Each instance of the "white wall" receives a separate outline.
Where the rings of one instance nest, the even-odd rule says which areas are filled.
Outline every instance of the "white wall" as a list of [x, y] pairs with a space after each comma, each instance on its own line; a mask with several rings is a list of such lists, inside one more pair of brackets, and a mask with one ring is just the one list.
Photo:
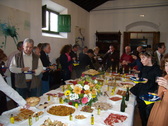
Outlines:
[[[30, 36], [26, 36], [31, 38], [35, 41], [35, 45], [38, 45], [36, 44], [46, 42], [50, 43], [51, 47], [51, 51], [50, 56], [51, 60], [55, 59], [55, 58], [59, 57], [59, 53], [62, 46], [66, 44], [74, 44], [75, 42], [75, 26], [79, 26], [80, 27], [85, 28], [86, 32], [87, 33], [85, 38], [86, 42], [86, 45], [88, 45], [89, 27], [89, 13], [76, 5], [68, 0], [53, 0], [51, 1], [56, 2], [61, 5], [67, 8], [68, 8], [68, 14], [72, 15], [71, 16], [71, 31], [72, 32], [68, 33], [68, 39], [55, 38], [51, 37], [46, 37], [42, 36], [41, 27], [41, 11], [42, 1], [40, 0], [0, 0], [0, 4], [13, 8], [26, 12], [28, 12], [30, 15]], [[6, 47], [5, 52], [8, 56], [10, 54], [8, 53], [17, 49], [15, 48]]]
[[[95, 45], [96, 38], [95, 35], [96, 31], [102, 32], [103, 31], [107, 31], [116, 32], [120, 31], [122, 33], [121, 38], [121, 46], [122, 48], [123, 38], [123, 32], [126, 31], [126, 26], [132, 23], [140, 21], [144, 21], [151, 22], [159, 26], [160, 36], [160, 40], [161, 42], [165, 42], [168, 49], [168, 7], [152, 7], [154, 8], [150, 8], [132, 9], [115, 10], [97, 11], [92, 11], [90, 14], [90, 47], [94, 47]], [[145, 26], [138, 26], [130, 29], [129, 31], [157, 31], [157, 30], [151, 27]], [[142, 18], [138, 15], [143, 14], [146, 16]]]
[[[51, 48], [52, 48], [50, 56], [52, 60], [53, 59], [59, 56], [59, 52], [62, 46], [66, 44], [73, 44], [75, 41], [75, 26], [78, 26], [82, 28], [85, 28], [86, 37], [85, 38], [86, 45], [92, 48], [95, 46], [96, 37], [95, 36], [96, 31], [121, 31], [122, 35], [121, 42], [121, 46], [122, 48], [123, 37], [123, 33], [126, 29], [126, 26], [132, 23], [139, 21], [146, 21], [154, 23], [159, 26], [160, 36], [160, 41], [165, 42], [168, 49], [168, 7], [143, 8], [139, 9], [128, 9], [120, 10], [98, 11], [93, 11], [89, 13], [83, 9], [68, 0], [52, 0], [52, 1], [57, 3], [67, 8], [68, 8], [68, 12], [71, 16], [71, 31], [68, 35], [68, 39], [55, 38], [42, 36], [41, 29], [41, 9], [42, 1], [40, 0], [0, 0], [0, 4], [13, 8], [26, 12], [30, 14], [30, 34], [30, 38], [34, 39], [36, 45], [40, 42], [47, 42], [51, 44]], [[129, 30], [132, 31], [153, 31], [156, 30], [150, 27], [139, 26], [131, 29]], [[10, 51], [11, 52], [17, 49], [15, 48], [7, 47], [4, 52], [8, 55]], [[140, 14], [144, 14], [146, 16], [143, 18], [139, 17]]]

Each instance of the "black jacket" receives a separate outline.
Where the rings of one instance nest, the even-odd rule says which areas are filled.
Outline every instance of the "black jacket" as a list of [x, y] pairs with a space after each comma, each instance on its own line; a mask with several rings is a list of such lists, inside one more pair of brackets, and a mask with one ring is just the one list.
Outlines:
[[148, 94], [148, 92], [155, 92], [158, 88], [158, 84], [154, 81], [156, 81], [156, 77], [161, 76], [162, 76], [162, 72], [159, 66], [158, 65], [154, 65], [152, 66], [144, 66], [141, 71], [140, 73], [140, 77], [148, 79], [147, 83], [139, 83], [135, 85], [135, 86], [130, 89], [131, 92], [135, 95], [139, 97], [140, 96], [146, 94]]
[[61, 63], [62, 70], [67, 71], [69, 71], [69, 67], [68, 69], [69, 65], [73, 64], [72, 63], [72, 60], [68, 62], [68, 59], [66, 55], [65, 54], [61, 54], [59, 59], [60, 61], [60, 65]]
[[[41, 60], [44, 67], [48, 67], [50, 64], [49, 58], [48, 57], [44, 51], [43, 50], [39, 53], [41, 54], [40, 57]], [[43, 81], [48, 81], [49, 79], [49, 72], [47, 71], [48, 72], [44, 72], [42, 78]]]

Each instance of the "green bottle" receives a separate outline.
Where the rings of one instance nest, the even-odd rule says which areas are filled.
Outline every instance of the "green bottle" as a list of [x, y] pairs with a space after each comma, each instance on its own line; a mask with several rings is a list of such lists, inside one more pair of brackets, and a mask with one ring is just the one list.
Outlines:
[[126, 95], [126, 99], [124, 100], [129, 101], [129, 87], [127, 87]]
[[120, 109], [121, 112], [125, 112], [125, 108], [126, 106], [125, 101], [125, 97], [123, 95], [122, 98]]

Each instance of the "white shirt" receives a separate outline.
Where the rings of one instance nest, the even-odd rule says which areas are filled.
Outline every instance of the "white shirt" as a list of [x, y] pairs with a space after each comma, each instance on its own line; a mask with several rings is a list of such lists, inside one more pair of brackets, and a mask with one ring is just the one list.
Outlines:
[[13, 58], [15, 54], [19, 53], [19, 50], [16, 51], [11, 53], [8, 57], [7, 63], [7, 67], [9, 67], [12, 59]]
[[11, 98], [17, 103], [21, 106], [24, 106], [26, 103], [26, 101], [12, 88], [5, 82], [1, 74], [0, 75], [0, 90], [6, 94], [7, 96]]
[[[32, 54], [28, 55], [27, 55], [23, 52], [24, 67], [30, 67], [30, 70], [32, 70]], [[12, 60], [9, 68], [11, 72], [16, 73], [22, 73], [21, 69], [23, 69], [16, 66], [15, 55]], [[40, 74], [43, 70], [43, 66], [41, 61], [39, 57], [38, 66], [38, 67], [39, 68], [35, 69], [35, 74], [33, 75], [37, 75], [36, 76]], [[28, 79], [32, 79], [32, 74], [25, 74], [26, 80]]]

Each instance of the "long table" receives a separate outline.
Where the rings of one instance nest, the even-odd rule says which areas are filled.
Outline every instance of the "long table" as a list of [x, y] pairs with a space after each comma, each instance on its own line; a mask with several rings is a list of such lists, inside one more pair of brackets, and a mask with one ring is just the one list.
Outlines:
[[[45, 120], [49, 118], [52, 120], [58, 120], [63, 122], [68, 123], [68, 126], [90, 126], [90, 118], [93, 113], [95, 120], [94, 126], [106, 126], [104, 122], [104, 121], [108, 116], [111, 113], [123, 115], [127, 116], [127, 118], [124, 122], [120, 123], [115, 123], [114, 126], [131, 126], [133, 125], [134, 113], [134, 108], [136, 103], [135, 100], [135, 96], [131, 94], [130, 93], [130, 97], [129, 101], [126, 101], [127, 108], [126, 106], [125, 112], [120, 112], [120, 108], [121, 100], [119, 101], [112, 101], [108, 98], [110, 97], [114, 97], [111, 95], [111, 88], [108, 92], [107, 89], [107, 85], [104, 85], [101, 90], [103, 91], [101, 92], [107, 92], [108, 96], [101, 95], [103, 96], [98, 97], [98, 101], [101, 102], [106, 102], [112, 104], [112, 109], [104, 111], [102, 110], [100, 113], [100, 115], [97, 115], [97, 111], [96, 109], [91, 113], [84, 112], [80, 111], [83, 106], [79, 106], [72, 115], [73, 116], [73, 120], [71, 121], [69, 120], [69, 116], [63, 116], [65, 117], [50, 115], [52, 114], [47, 113], [46, 109], [42, 110], [37, 109], [39, 108], [33, 107], [31, 107], [29, 108], [35, 112], [42, 111], [45, 113], [41, 116], [40, 116], [38, 121], [35, 121], [34, 117], [32, 120], [33, 122], [32, 126], [40, 126]], [[3, 123], [4, 125], [5, 126], [29, 126], [28, 120], [26, 120], [19, 122], [15, 122], [15, 124], [11, 124], [9, 121], [10, 115], [13, 114], [15, 115], [22, 107], [18, 107], [11, 110], [4, 112], [0, 117], [0, 123]], [[41, 99], [39, 104], [43, 104], [44, 102], [48, 102], [48, 97], [47, 93], [56, 94], [61, 92], [63, 93], [61, 88], [59, 88], [50, 91], [40, 97]], [[54, 102], [54, 106], [56, 103], [56, 105], [60, 104], [59, 101], [60, 100], [56, 97], [51, 97], [50, 101]], [[74, 115], [80, 115], [78, 114], [86, 116], [87, 118], [83, 120], [75, 119]], [[69, 105], [66, 103], [64, 103], [64, 105]], [[120, 88], [118, 87], [117, 87], [116, 90]], [[117, 96], [116, 93], [114, 96]]]

